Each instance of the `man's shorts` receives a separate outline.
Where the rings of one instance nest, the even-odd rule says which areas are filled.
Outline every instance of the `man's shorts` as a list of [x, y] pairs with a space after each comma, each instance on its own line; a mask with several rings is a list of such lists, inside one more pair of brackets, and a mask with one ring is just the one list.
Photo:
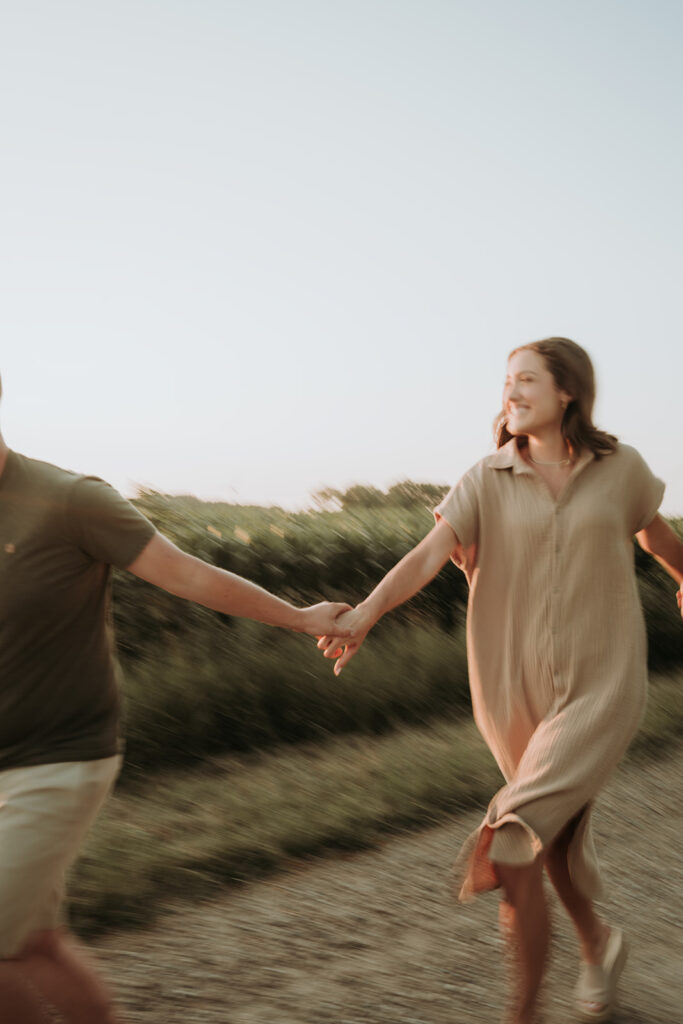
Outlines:
[[77, 856], [81, 843], [113, 785], [122, 763], [119, 755], [104, 759], [85, 762], [68, 762], [25, 767], [0, 771], [0, 959], [15, 956], [32, 932], [59, 927], [65, 872]]

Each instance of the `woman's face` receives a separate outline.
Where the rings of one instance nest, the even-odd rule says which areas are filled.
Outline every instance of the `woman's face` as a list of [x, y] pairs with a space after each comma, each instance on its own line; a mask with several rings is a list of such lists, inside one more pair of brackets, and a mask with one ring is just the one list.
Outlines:
[[533, 350], [522, 349], [512, 355], [509, 361], [503, 395], [503, 409], [507, 419], [507, 429], [513, 436], [545, 433], [554, 430], [559, 431], [566, 406], [572, 397], [558, 389], [543, 357]]

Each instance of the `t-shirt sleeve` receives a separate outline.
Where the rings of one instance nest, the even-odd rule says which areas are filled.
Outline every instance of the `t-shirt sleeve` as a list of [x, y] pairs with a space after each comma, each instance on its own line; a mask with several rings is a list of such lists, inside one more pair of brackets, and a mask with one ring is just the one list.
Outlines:
[[136, 559], [152, 538], [156, 531], [152, 523], [127, 500], [108, 484], [96, 477], [78, 477], [70, 489], [66, 511], [67, 529], [70, 537], [82, 551], [95, 560], [121, 568], [126, 568]]
[[634, 449], [630, 449], [631, 463], [628, 484], [628, 494], [631, 532], [635, 534], [649, 524], [657, 513], [665, 491], [665, 485], [663, 481], [656, 477], [640, 454]]
[[443, 500], [434, 510], [434, 515], [437, 522], [442, 518], [451, 526], [463, 548], [468, 548], [473, 544], [477, 542], [479, 529], [479, 502], [475, 476], [476, 468], [464, 475], [451, 489]]

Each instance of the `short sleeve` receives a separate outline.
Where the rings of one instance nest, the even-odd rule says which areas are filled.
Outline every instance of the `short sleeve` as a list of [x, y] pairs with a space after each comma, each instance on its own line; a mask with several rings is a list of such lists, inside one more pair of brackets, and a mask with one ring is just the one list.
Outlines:
[[78, 477], [71, 488], [66, 509], [66, 527], [69, 536], [80, 549], [94, 560], [125, 569], [136, 559], [152, 538], [156, 531], [152, 523], [128, 501], [109, 485], [97, 477]]
[[434, 510], [434, 515], [437, 522], [442, 518], [452, 527], [462, 547], [466, 549], [477, 542], [479, 529], [479, 502], [474, 470], [469, 470], [451, 489], [443, 500]]
[[651, 522], [657, 513], [665, 491], [665, 485], [663, 481], [656, 477], [640, 454], [634, 449], [628, 449], [631, 457], [628, 478], [628, 494], [632, 533], [637, 533]]

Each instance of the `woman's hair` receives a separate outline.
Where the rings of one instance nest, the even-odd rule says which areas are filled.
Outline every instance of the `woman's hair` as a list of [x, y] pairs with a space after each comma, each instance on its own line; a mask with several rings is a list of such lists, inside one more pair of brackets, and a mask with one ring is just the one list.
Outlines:
[[[564, 391], [572, 396], [565, 411], [561, 426], [563, 436], [570, 452], [576, 456], [584, 448], [591, 449], [596, 458], [613, 453], [617, 446], [617, 437], [595, 428], [592, 419], [595, 391], [594, 371], [590, 358], [584, 349], [568, 338], [554, 337], [523, 345], [513, 350], [508, 358], [520, 351], [528, 350], [536, 352], [543, 357], [558, 390]], [[507, 430], [507, 418], [504, 408], [499, 414], [494, 424], [494, 434], [497, 446], [501, 447], [514, 436]]]

